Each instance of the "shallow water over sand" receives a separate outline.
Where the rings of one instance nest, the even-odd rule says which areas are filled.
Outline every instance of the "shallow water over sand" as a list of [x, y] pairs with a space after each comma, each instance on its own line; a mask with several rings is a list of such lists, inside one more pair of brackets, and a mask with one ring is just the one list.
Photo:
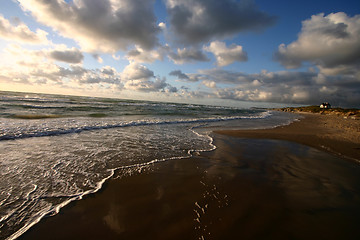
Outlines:
[[61, 208], [73, 201], [100, 190], [105, 182], [112, 177], [115, 171], [123, 169], [127, 172], [139, 172], [148, 165], [158, 162], [187, 158], [197, 152], [208, 151], [215, 148], [208, 134], [210, 130], [204, 127], [223, 127], [236, 125], [245, 128], [273, 127], [293, 121], [296, 117], [283, 113], [274, 113], [264, 109], [243, 109], [211, 106], [135, 101], [66, 96], [7, 93], [1, 92], [0, 137], [0, 238], [17, 238], [45, 216], [57, 214]]
[[125, 169], [118, 171], [115, 176], [121, 176], [109, 181], [108, 185], [99, 193], [75, 203], [53, 218], [48, 218], [25, 234], [23, 239], [46, 239], [50, 234], [63, 239], [71, 238], [102, 239], [358, 239], [360, 235], [358, 224], [360, 220], [360, 170], [358, 165], [321, 151], [295, 143], [273, 140], [252, 140], [216, 135], [214, 143], [218, 147], [215, 151], [202, 153], [198, 156], [186, 159], [180, 159], [147, 166], [141, 173], [124, 174]]

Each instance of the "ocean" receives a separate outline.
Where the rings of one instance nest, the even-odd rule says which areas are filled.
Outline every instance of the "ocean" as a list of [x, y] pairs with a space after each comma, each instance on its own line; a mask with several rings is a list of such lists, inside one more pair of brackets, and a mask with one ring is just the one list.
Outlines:
[[188, 158], [200, 152], [215, 150], [211, 133], [213, 129], [235, 128], [239, 129], [270, 128], [296, 121], [296, 115], [271, 111], [267, 109], [255, 108], [229, 107], [114, 99], [27, 93], [0, 92], [0, 239], [15, 239], [45, 217], [57, 214], [62, 208], [73, 201], [82, 199], [86, 195], [95, 193], [100, 190], [106, 181], [112, 177], [121, 177], [121, 174], [141, 174], [144, 168], [167, 161], [176, 161], [177, 159]]

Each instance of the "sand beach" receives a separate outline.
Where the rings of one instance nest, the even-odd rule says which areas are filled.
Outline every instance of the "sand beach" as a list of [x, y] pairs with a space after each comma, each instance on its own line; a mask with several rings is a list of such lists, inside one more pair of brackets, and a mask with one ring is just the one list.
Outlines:
[[355, 119], [348, 118], [344, 118], [344, 116], [330, 115], [325, 115], [310, 113], [301, 113], [302, 119], [289, 125], [275, 128], [275, 129], [230, 131], [225, 130], [221, 131], [217, 131], [217, 133], [233, 136], [247, 138], [274, 139], [292, 141], [332, 153], [350, 159], [360, 161], [360, 121]]
[[0, 3], [0, 240], [79, 240], [178, 240], [339, 240], [360, 240], [360, 22], [359, 1], [282, 1], [279, 5], [270, 1], [246, 0], [138, 0], [8, 0]]
[[169, 161], [144, 167], [136, 173], [126, 174], [126, 170], [119, 170], [100, 192], [86, 197], [67, 206], [56, 216], [45, 218], [18, 239], [60, 239], [359, 239], [360, 207], [359, 121], [315, 114], [305, 114], [302, 119], [287, 126], [264, 130], [226, 130], [213, 133], [214, 143], [217, 147], [215, 151], [201, 153], [191, 158]]

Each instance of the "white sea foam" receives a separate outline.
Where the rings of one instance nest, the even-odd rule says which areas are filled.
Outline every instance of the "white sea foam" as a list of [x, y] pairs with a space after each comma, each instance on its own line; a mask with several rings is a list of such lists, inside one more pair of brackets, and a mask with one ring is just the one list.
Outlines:
[[46, 121], [31, 122], [27, 121], [17, 121], [11, 125], [4, 120], [0, 122], [0, 140], [11, 140], [23, 138], [54, 136], [66, 134], [79, 133], [84, 131], [88, 131], [136, 126], [157, 125], [182, 124], [187, 124], [206, 123], [227, 121], [245, 119], [262, 119], [271, 116], [270, 111], [248, 116], [234, 116], [218, 117], [206, 118], [184, 119], [167, 120], [159, 119], [140, 120], [132, 121], [120, 121], [116, 119], [109, 119], [101, 122], [85, 120], [79, 121], [74, 121], [73, 119]]
[[[139, 174], [156, 164], [190, 157], [199, 152], [214, 150], [216, 147], [210, 134], [210, 130], [202, 127], [221, 126], [232, 123], [256, 126], [251, 122], [272, 118], [273, 112], [261, 110], [246, 110], [224, 107], [160, 103], [75, 97], [43, 96], [2, 96], [0, 119], [0, 171], [0, 233], [1, 239], [15, 239], [41, 220], [45, 216], [57, 214], [61, 208], [73, 201], [82, 199], [84, 196], [98, 192], [107, 180], [115, 176], [120, 177], [129, 174]], [[31, 119], [31, 114], [42, 116], [48, 114], [62, 116], [57, 118]], [[13, 118], [17, 115], [30, 115], [28, 119]], [[93, 116], [107, 116], [102, 118], [89, 117], [89, 114]]]

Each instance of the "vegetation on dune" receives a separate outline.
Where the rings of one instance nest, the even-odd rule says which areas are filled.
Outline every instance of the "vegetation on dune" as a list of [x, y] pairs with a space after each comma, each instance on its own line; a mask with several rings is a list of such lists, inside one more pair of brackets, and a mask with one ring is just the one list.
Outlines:
[[356, 109], [354, 108], [350, 109], [340, 108], [321, 108], [318, 106], [313, 105], [315, 106], [294, 107], [288, 107], [277, 109], [275, 109], [275, 110], [287, 112], [292, 112], [296, 113], [303, 112], [313, 113], [326, 114], [330, 114], [347, 117], [358, 119], [360, 119], [360, 109]]

